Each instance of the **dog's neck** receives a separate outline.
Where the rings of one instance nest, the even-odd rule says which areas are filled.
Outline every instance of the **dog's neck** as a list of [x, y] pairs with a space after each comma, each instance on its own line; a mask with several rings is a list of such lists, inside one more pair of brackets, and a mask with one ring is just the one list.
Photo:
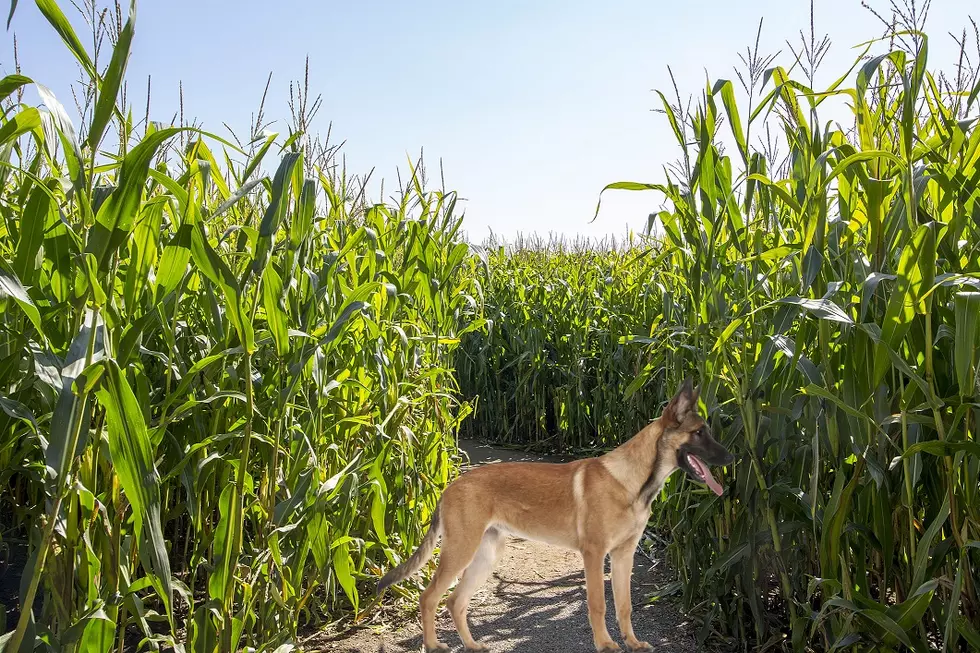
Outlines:
[[664, 428], [659, 419], [652, 422], [626, 442], [602, 457], [604, 464], [609, 471], [632, 496], [645, 503], [651, 503], [653, 498], [659, 491], [676, 466], [666, 460], [659, 445]]

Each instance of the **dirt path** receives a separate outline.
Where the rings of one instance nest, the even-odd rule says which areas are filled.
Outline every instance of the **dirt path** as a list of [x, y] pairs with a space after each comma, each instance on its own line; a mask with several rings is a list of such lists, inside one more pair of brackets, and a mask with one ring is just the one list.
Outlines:
[[[585, 602], [584, 576], [580, 556], [576, 553], [532, 541], [511, 538], [507, 548], [490, 579], [474, 596], [470, 605], [469, 618], [474, 638], [490, 647], [492, 652], [533, 651], [543, 653], [570, 653], [594, 651]], [[693, 626], [669, 599], [647, 605], [645, 598], [651, 591], [672, 581], [673, 577], [656, 551], [649, 556], [639, 551], [636, 555], [633, 578], [634, 628], [638, 637], [652, 644], [656, 650], [665, 653], [692, 653], [698, 650], [693, 635]], [[341, 639], [306, 643], [308, 650], [331, 651], [350, 653], [413, 653], [422, 649], [419, 619], [415, 617], [397, 630], [382, 623], [367, 626]], [[538, 460], [542, 458], [471, 442], [462, 442], [473, 464], [510, 460]], [[463, 649], [448, 612], [441, 606], [436, 620], [440, 638], [456, 652]], [[621, 642], [615, 620], [607, 563], [606, 578], [607, 622], [614, 639]]]

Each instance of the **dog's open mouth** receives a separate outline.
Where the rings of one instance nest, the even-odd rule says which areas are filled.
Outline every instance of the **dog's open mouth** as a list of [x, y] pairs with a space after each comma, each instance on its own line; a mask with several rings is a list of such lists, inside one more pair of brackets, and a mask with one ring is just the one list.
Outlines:
[[713, 476], [708, 466], [695, 455], [688, 453], [686, 456], [688, 464], [698, 479], [706, 484], [716, 495], [721, 496], [723, 493], [723, 489], [719, 482]]

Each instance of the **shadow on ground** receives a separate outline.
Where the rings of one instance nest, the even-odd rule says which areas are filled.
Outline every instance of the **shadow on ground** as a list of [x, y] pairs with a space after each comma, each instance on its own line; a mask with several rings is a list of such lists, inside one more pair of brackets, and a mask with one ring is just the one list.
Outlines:
[[[476, 605], [470, 614], [471, 628], [475, 639], [495, 650], [524, 650], [525, 645], [533, 645], [533, 650], [560, 650], [550, 648], [560, 642], [563, 651], [569, 643], [588, 651], [591, 639], [584, 602], [585, 594], [581, 574], [570, 574], [553, 581], [533, 581], [529, 582], [498, 580], [488, 584], [499, 601], [488, 611], [486, 605]], [[450, 620], [441, 619], [440, 638], [455, 649], [463, 649]], [[397, 642], [402, 650], [420, 650], [422, 645], [421, 636], [417, 635]]]

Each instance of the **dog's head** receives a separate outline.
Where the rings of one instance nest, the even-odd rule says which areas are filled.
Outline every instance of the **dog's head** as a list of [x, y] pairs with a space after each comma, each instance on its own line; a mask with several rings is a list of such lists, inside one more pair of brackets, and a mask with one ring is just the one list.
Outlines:
[[734, 462], [734, 456], [713, 437], [708, 426], [697, 410], [699, 389], [693, 388], [689, 378], [668, 404], [659, 420], [663, 429], [658, 445], [666, 464], [670, 464], [670, 456], [675, 457], [672, 468], [684, 470], [694, 481], [705, 484], [719, 496], [723, 493], [720, 483], [715, 479], [710, 470], [710, 466], [725, 466]]

